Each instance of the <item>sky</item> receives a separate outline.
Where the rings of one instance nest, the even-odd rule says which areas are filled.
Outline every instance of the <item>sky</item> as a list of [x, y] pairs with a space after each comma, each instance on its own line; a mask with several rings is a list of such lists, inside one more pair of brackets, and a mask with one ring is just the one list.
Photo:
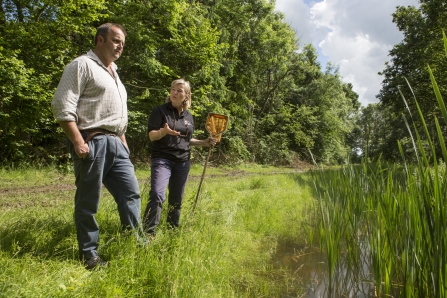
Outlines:
[[392, 21], [392, 13], [395, 12], [397, 6], [419, 6], [418, 0], [276, 0], [276, 10], [284, 13], [286, 21], [296, 32], [301, 46], [312, 43], [317, 50], [320, 64], [324, 70], [328, 61], [339, 67], [340, 74], [344, 82], [351, 83], [355, 92], [359, 95], [359, 100], [363, 107], [379, 100], [375, 97], [380, 91], [383, 77], [377, 74], [385, 69], [385, 62], [390, 61], [389, 52], [394, 46], [402, 41], [403, 36]]

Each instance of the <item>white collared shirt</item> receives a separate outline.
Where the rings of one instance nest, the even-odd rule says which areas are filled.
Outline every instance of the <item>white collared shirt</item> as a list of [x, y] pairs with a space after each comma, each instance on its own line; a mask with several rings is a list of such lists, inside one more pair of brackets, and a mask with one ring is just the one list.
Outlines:
[[107, 69], [91, 49], [87, 54], [79, 57], [75, 59], [65, 68], [51, 104], [54, 117], [59, 121], [76, 122], [79, 130], [99, 128], [108, 130], [121, 135], [126, 131], [128, 122], [127, 107], [127, 93], [116, 72], [117, 66], [112, 62], [113, 76], [109, 73]]

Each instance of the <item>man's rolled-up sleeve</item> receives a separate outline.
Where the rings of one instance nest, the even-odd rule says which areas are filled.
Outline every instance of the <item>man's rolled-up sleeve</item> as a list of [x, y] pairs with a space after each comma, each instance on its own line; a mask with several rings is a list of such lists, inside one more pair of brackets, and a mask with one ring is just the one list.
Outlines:
[[73, 61], [65, 68], [61, 79], [56, 90], [54, 97], [51, 104], [53, 114], [57, 121], [77, 122], [78, 119], [77, 114], [77, 107], [79, 99], [83, 89], [82, 85], [82, 72], [78, 61]]

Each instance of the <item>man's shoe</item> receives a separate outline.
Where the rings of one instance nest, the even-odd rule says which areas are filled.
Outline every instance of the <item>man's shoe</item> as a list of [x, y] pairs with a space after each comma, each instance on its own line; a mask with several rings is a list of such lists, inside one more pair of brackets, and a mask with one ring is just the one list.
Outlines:
[[84, 265], [87, 270], [92, 270], [96, 268], [107, 267], [108, 267], [108, 262], [105, 261], [98, 256], [96, 256], [84, 261]]

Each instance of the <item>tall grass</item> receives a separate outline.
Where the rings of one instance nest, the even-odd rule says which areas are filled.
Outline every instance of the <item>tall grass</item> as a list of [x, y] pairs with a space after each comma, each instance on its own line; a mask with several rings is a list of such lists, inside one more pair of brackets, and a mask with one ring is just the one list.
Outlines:
[[[341, 260], [348, 263], [354, 272], [361, 271], [368, 266], [368, 273], [361, 282], [373, 285], [376, 296], [413, 297], [447, 297], [447, 213], [446, 209], [447, 177], [445, 162], [438, 160], [447, 160], [447, 152], [441, 127], [439, 121], [435, 119], [437, 134], [432, 137], [427, 128], [424, 117], [415, 98], [418, 113], [422, 123], [422, 133], [406, 122], [412, 137], [417, 164], [406, 164], [401, 145], [402, 164], [388, 164], [379, 160], [374, 165], [347, 166], [339, 170], [314, 172], [314, 179], [318, 196], [317, 206], [322, 217], [319, 226], [320, 246], [325, 249], [328, 256], [328, 268], [332, 282], [337, 266], [341, 266]], [[433, 74], [430, 69], [430, 75], [443, 120], [447, 122], [447, 112]], [[347, 285], [330, 283], [330, 297], [342, 292]], [[437, 139], [443, 155], [437, 157], [433, 137]], [[444, 34], [444, 41], [447, 49], [447, 40]], [[362, 255], [365, 261], [360, 261]]]
[[[45, 186], [51, 181], [57, 187], [60, 179], [72, 180], [71, 176], [60, 178], [57, 172], [44, 170], [46, 178], [40, 178], [42, 174], [31, 169], [31, 174], [21, 169], [19, 174], [12, 170], [4, 172], [0, 179], [0, 189], [16, 187], [21, 191], [0, 194], [0, 297], [281, 297], [285, 295], [292, 279], [290, 273], [274, 266], [272, 259], [279, 241], [286, 241], [301, 245], [305, 242], [303, 227], [308, 221], [305, 206], [310, 204], [310, 177], [303, 174], [269, 174], [264, 168], [259, 175], [252, 168], [246, 176], [241, 168], [236, 171], [210, 169], [210, 173], [221, 174], [225, 171], [229, 174], [205, 178], [202, 193], [196, 211], [192, 214], [192, 206], [199, 181], [193, 175], [187, 185], [181, 227], [174, 231], [168, 230], [163, 220], [156, 238], [148, 246], [142, 246], [130, 235], [121, 233], [119, 219], [115, 203], [108, 192], [104, 191], [97, 219], [101, 227], [100, 254], [110, 262], [110, 267], [104, 270], [90, 272], [84, 269], [78, 259], [76, 233], [73, 221], [73, 189], [59, 189], [55, 187], [36, 192], [37, 188], [21, 189], [24, 185], [20, 182], [15, 187], [8, 177], [28, 177], [30, 184]], [[147, 168], [137, 169], [137, 175], [140, 180], [144, 207], [149, 189]], [[200, 175], [200, 166], [191, 171]], [[288, 294], [298, 295], [299, 291]]]

